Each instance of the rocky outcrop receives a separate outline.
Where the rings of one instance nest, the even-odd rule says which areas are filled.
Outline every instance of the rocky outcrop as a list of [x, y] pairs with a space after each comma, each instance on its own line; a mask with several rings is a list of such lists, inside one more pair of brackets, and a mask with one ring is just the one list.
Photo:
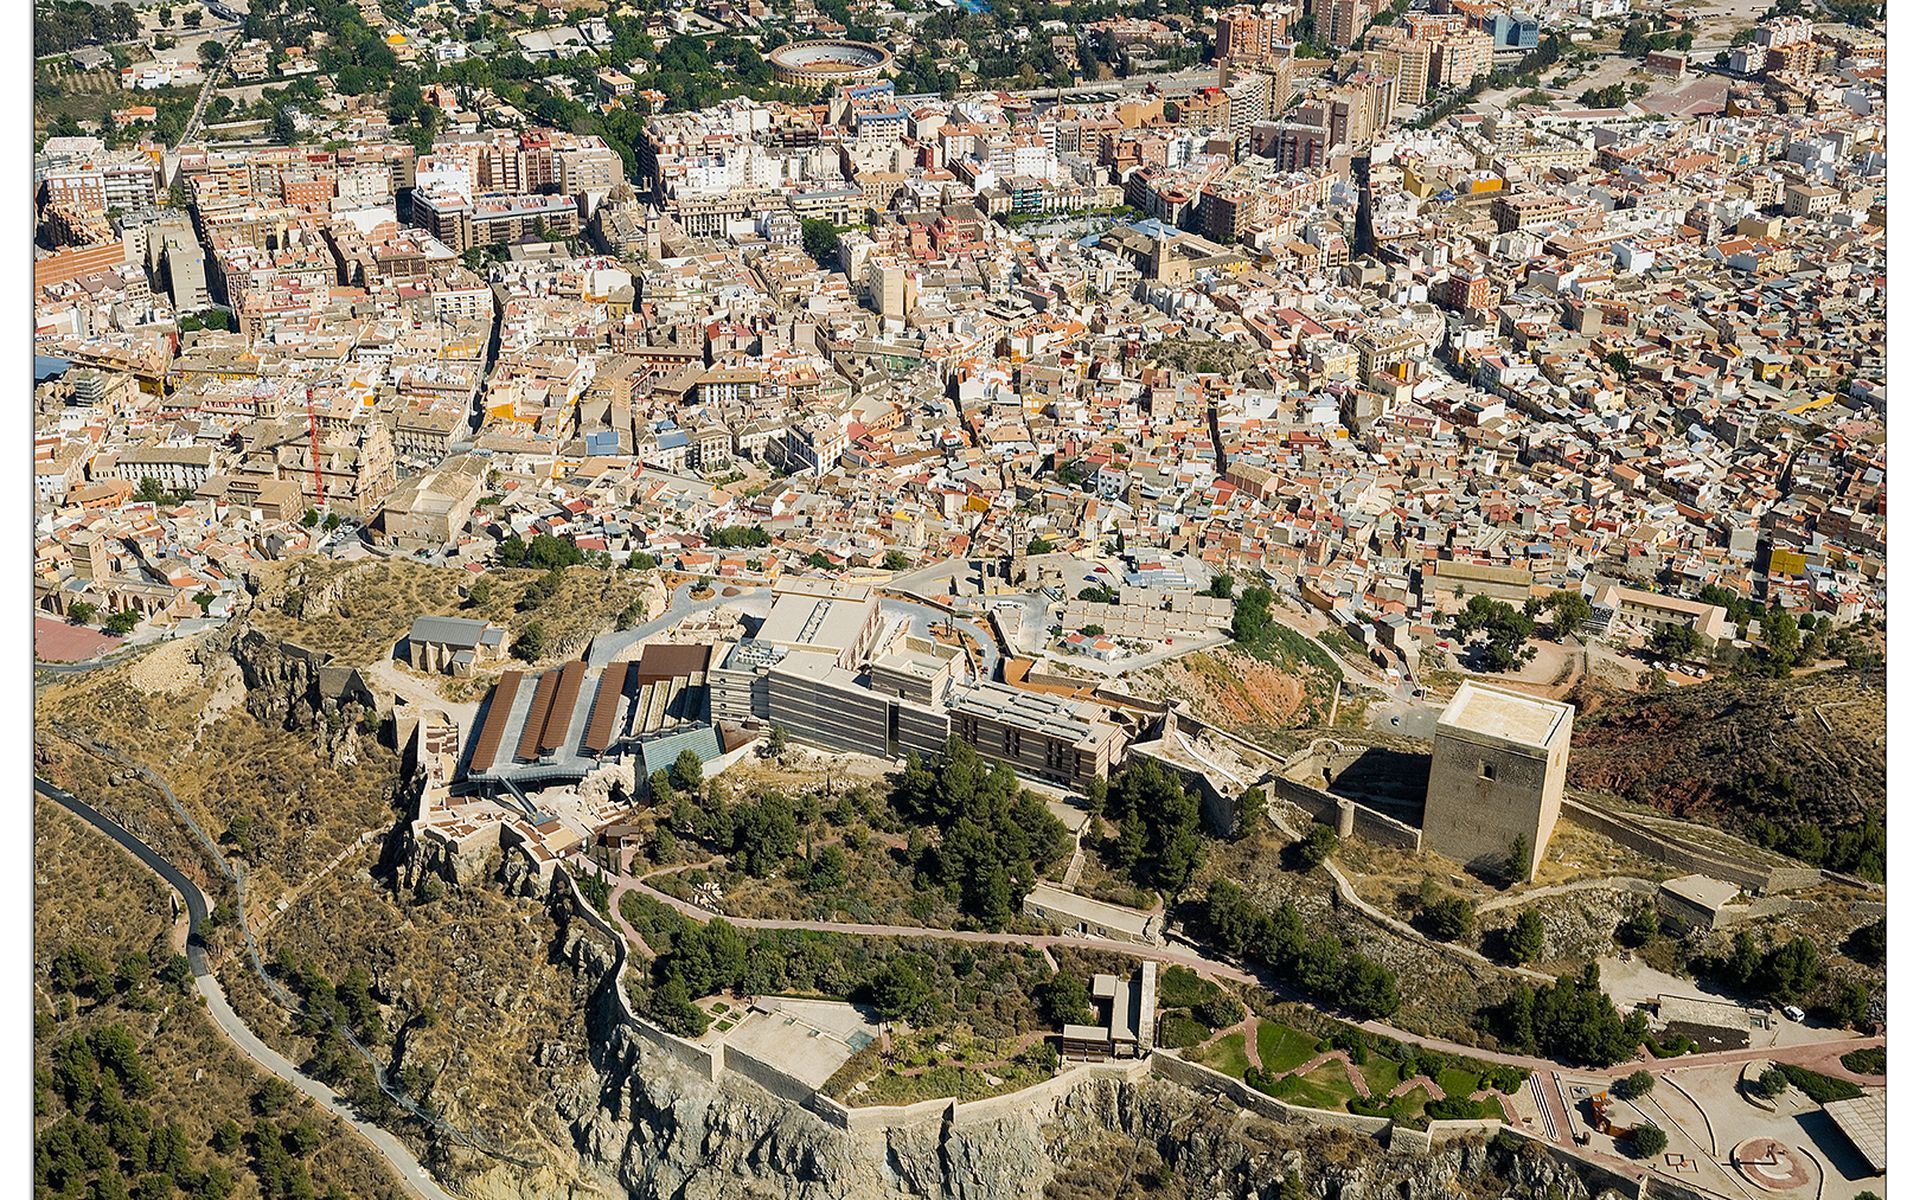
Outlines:
[[556, 902], [563, 928], [559, 956], [588, 978], [600, 974], [588, 1004], [589, 1068], [555, 1098], [558, 1115], [571, 1132], [582, 1170], [606, 1177], [612, 1196], [698, 1200], [874, 1200], [905, 1196], [942, 1200], [1039, 1200], [1058, 1177], [1082, 1173], [1089, 1152], [1103, 1170], [1120, 1154], [1165, 1174], [1173, 1195], [1280, 1200], [1290, 1174], [1298, 1174], [1307, 1194], [1337, 1200], [1440, 1200], [1465, 1194], [1503, 1194], [1518, 1200], [1588, 1200], [1595, 1193], [1570, 1166], [1525, 1143], [1507, 1149], [1472, 1140], [1448, 1143], [1429, 1153], [1390, 1153], [1377, 1142], [1344, 1131], [1269, 1121], [1163, 1079], [1096, 1078], [1029, 1109], [957, 1124], [942, 1115], [872, 1132], [847, 1132], [732, 1075], [713, 1080], [683, 1064], [640, 1035], [623, 1014], [609, 974], [619, 953], [598, 930]]
[[352, 763], [363, 752], [362, 738], [368, 736], [365, 719], [376, 711], [377, 700], [356, 669], [333, 666], [328, 655], [271, 636], [251, 626], [244, 617], [230, 622], [208, 641], [207, 651], [229, 655], [244, 677], [246, 710], [258, 720], [292, 731], [312, 733], [317, 743], [336, 764]]
[[[616, 981], [626, 955], [603, 921], [577, 909], [572, 888], [558, 873], [544, 896], [556, 926], [549, 961], [573, 982], [585, 1028], [559, 1032], [526, 1067], [544, 1076], [535, 1124], [549, 1136], [555, 1157], [530, 1168], [489, 1160], [440, 1144], [466, 1195], [492, 1198], [593, 1195], [681, 1200], [1041, 1200], [1105, 1200], [1129, 1190], [1128, 1176], [1158, 1176], [1165, 1194], [1224, 1200], [1277, 1200], [1299, 1194], [1331, 1200], [1444, 1200], [1464, 1196], [1500, 1196], [1516, 1200], [1591, 1200], [1600, 1190], [1571, 1165], [1523, 1139], [1452, 1141], [1426, 1152], [1394, 1151], [1348, 1131], [1268, 1120], [1160, 1077], [1099, 1077], [990, 1117], [952, 1119], [951, 1109], [891, 1128], [850, 1132], [735, 1075], [696, 1070], [657, 1044], [630, 1018]], [[527, 897], [540, 891], [539, 877], [521, 854], [499, 856], [484, 885]], [[413, 847], [402, 875], [418, 879], [448, 871], [444, 847]]]

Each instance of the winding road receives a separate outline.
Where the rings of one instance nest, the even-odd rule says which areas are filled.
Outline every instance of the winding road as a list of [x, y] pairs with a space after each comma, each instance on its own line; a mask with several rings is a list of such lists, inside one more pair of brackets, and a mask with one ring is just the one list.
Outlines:
[[127, 829], [71, 794], [36, 775], [33, 789], [105, 835], [158, 875], [184, 899], [188, 920], [185, 952], [198, 990], [216, 1027], [243, 1054], [262, 1069], [290, 1084], [354, 1129], [390, 1167], [411, 1194], [430, 1200], [453, 1200], [402, 1142], [384, 1129], [360, 1118], [341, 1096], [325, 1084], [300, 1071], [298, 1067], [259, 1038], [232, 1009], [206, 957], [205, 947], [197, 932], [210, 909], [205, 895], [192, 880]]

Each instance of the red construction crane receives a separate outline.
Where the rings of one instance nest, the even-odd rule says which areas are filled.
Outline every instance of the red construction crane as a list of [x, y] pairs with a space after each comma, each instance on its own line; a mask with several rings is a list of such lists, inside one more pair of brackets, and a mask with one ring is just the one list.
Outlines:
[[326, 497], [320, 463], [320, 444], [318, 424], [314, 406], [313, 386], [309, 384], [306, 389], [306, 405], [309, 428], [311, 462], [316, 492], [316, 507], [324, 509], [326, 505]]

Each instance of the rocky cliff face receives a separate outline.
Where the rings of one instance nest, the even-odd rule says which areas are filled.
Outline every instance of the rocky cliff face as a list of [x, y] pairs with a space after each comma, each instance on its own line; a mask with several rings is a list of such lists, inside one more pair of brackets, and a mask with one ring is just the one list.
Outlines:
[[1164, 1195], [1280, 1200], [1296, 1173], [1306, 1196], [1343, 1200], [1426, 1200], [1481, 1195], [1530, 1200], [1588, 1200], [1594, 1194], [1574, 1170], [1529, 1146], [1514, 1151], [1474, 1140], [1449, 1144], [1429, 1153], [1390, 1153], [1375, 1142], [1340, 1131], [1268, 1121], [1162, 1079], [1093, 1080], [1029, 1112], [956, 1125], [937, 1118], [885, 1131], [849, 1134], [737, 1077], [708, 1080], [638, 1035], [621, 1019], [610, 980], [616, 951], [598, 931], [557, 903], [562, 956], [577, 972], [600, 978], [588, 1003], [589, 1062], [555, 1096], [556, 1114], [569, 1128], [583, 1170], [605, 1179], [611, 1195], [682, 1200], [874, 1200], [907, 1196], [943, 1200], [1035, 1200], [1083, 1196], [1108, 1200], [1135, 1192], [1138, 1179], [1153, 1178]]
[[372, 708], [373, 698], [355, 672], [331, 666], [324, 655], [314, 654], [255, 629], [242, 617], [221, 628], [209, 641], [208, 650], [229, 655], [238, 666], [244, 680], [246, 709], [257, 719], [291, 731], [310, 732], [329, 758], [338, 764], [352, 763], [361, 754], [362, 720]]
[[[1137, 1194], [1235, 1200], [1441, 1200], [1495, 1196], [1519, 1200], [1591, 1200], [1596, 1193], [1575, 1170], [1528, 1143], [1451, 1142], [1430, 1152], [1395, 1152], [1346, 1131], [1270, 1121], [1161, 1078], [1091, 1080], [1057, 1098], [1002, 1117], [953, 1123], [939, 1117], [892, 1129], [851, 1133], [736, 1076], [709, 1079], [648, 1040], [626, 1019], [613, 982], [623, 957], [612, 937], [574, 909], [571, 888], [559, 877], [544, 899], [554, 923], [548, 967], [570, 980], [582, 1024], [558, 1029], [518, 1068], [538, 1078], [532, 1122], [549, 1142], [551, 1157], [537, 1166], [516, 1166], [441, 1143], [434, 1155], [466, 1196], [491, 1200], [602, 1196], [670, 1200], [1113, 1200]], [[506, 855], [481, 885], [528, 898], [540, 894], [538, 879], [518, 855]], [[442, 848], [414, 846], [400, 854], [402, 879], [450, 875], [453, 865]]]

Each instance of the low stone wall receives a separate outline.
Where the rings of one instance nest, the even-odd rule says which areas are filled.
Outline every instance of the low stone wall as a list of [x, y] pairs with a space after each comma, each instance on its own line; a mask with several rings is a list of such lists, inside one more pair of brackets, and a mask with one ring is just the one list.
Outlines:
[[1211, 1068], [1182, 1059], [1164, 1050], [1154, 1050], [1151, 1059], [1154, 1073], [1183, 1086], [1222, 1096], [1258, 1115], [1284, 1123], [1301, 1122], [1343, 1129], [1387, 1142], [1394, 1123], [1388, 1118], [1309, 1108], [1288, 1104]]
[[[1643, 1197], [1645, 1184], [1650, 1177], [1601, 1165], [1576, 1153], [1571, 1149], [1524, 1131], [1513, 1130], [1560, 1162], [1571, 1166], [1594, 1191], [1610, 1187], [1628, 1197]], [[1699, 1193], [1688, 1191], [1680, 1194], [1690, 1198], [1700, 1197]], [[1723, 1200], [1714, 1196], [1711, 1200]]]
[[1342, 836], [1359, 836], [1383, 846], [1418, 851], [1423, 843], [1421, 830], [1357, 802], [1282, 776], [1275, 776], [1271, 781], [1272, 794], [1305, 810], [1318, 821], [1332, 827]]
[[1561, 812], [1563, 818], [1682, 871], [1701, 873], [1736, 884], [1758, 894], [1776, 891], [1782, 887], [1805, 886], [1808, 874], [1818, 883], [1820, 872], [1782, 868], [1766, 868], [1744, 863], [1727, 856], [1686, 845], [1619, 814], [1608, 812], [1572, 799], [1565, 799]]
[[583, 897], [571, 870], [560, 872], [567, 878], [573, 912], [610, 938], [616, 949], [616, 961], [613, 970], [613, 990], [621, 1020], [640, 1037], [666, 1052], [677, 1060], [714, 1081], [719, 1079], [723, 1070], [722, 1055], [716, 1050], [694, 1043], [665, 1031], [637, 1013], [625, 991], [624, 974], [629, 953], [624, 936]]
[[1491, 1138], [1507, 1127], [1503, 1121], [1496, 1119], [1455, 1119], [1432, 1121], [1425, 1132], [1429, 1148], [1452, 1141], [1466, 1139]]
[[1383, 814], [1369, 807], [1354, 803], [1352, 825], [1354, 834], [1373, 842], [1390, 847], [1418, 851], [1422, 845], [1422, 830]]
[[901, 1127], [925, 1121], [950, 1119], [956, 1102], [950, 1097], [935, 1098], [910, 1105], [850, 1107], [822, 1093], [816, 1093], [807, 1103], [807, 1107], [837, 1128], [856, 1133]]
[[1043, 1105], [1050, 1106], [1084, 1083], [1097, 1078], [1111, 1078], [1137, 1082], [1152, 1072], [1154, 1066], [1148, 1059], [1081, 1064], [1061, 1072], [1046, 1082], [1014, 1092], [967, 1102], [955, 1102], [950, 1120], [955, 1126], [1033, 1112]]

